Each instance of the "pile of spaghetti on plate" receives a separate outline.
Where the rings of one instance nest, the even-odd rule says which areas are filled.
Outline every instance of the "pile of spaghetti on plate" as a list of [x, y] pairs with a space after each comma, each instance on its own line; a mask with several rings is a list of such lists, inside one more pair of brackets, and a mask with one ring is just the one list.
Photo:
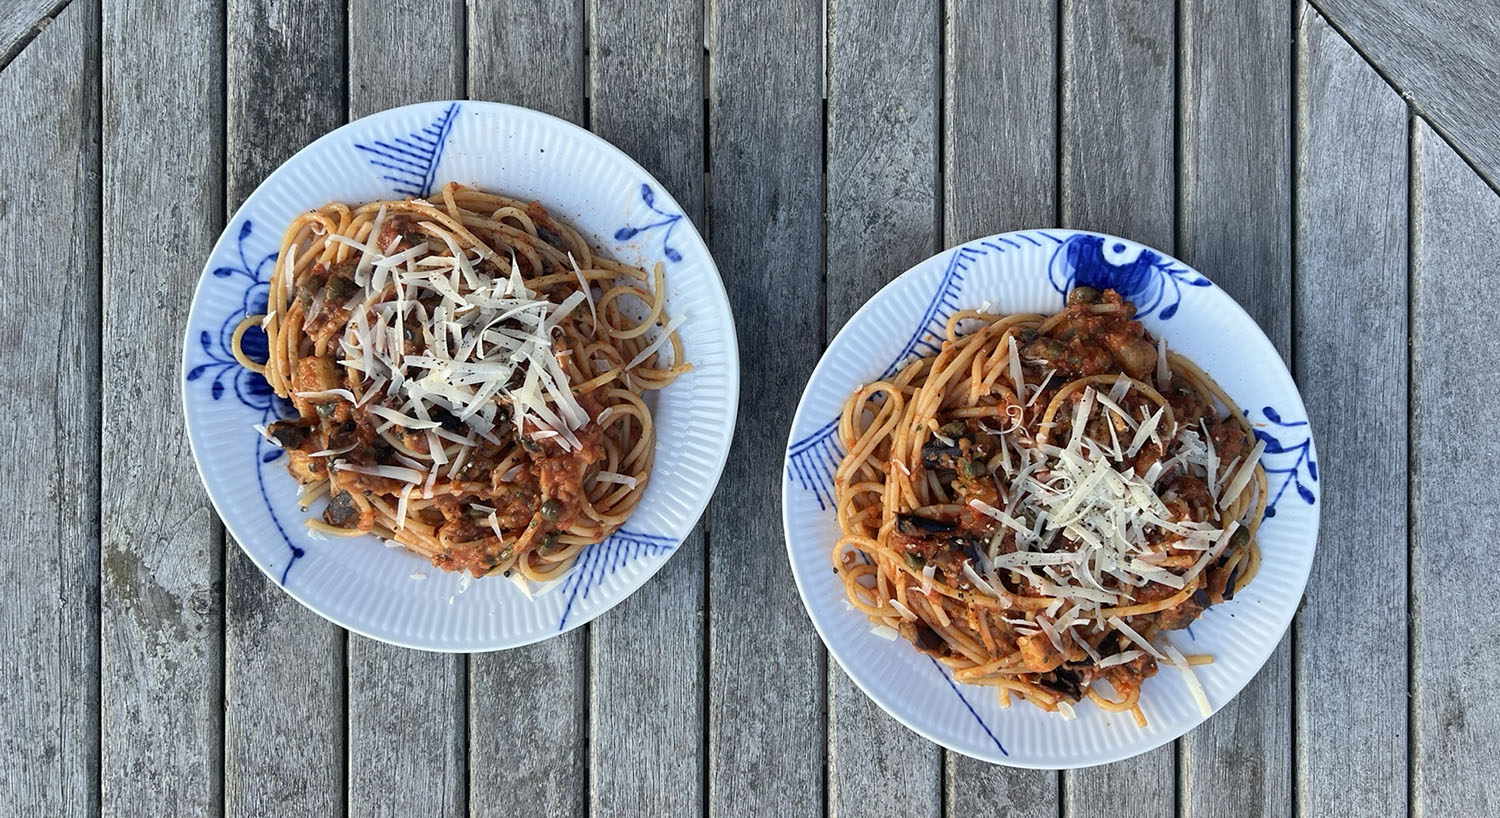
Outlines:
[[952, 668], [955, 680], [998, 688], [1005, 705], [1014, 695], [1070, 718], [1085, 696], [1110, 711], [1128, 711], [1144, 726], [1140, 686], [1162, 663], [1180, 668], [1205, 715], [1208, 701], [1189, 667], [1211, 657], [1186, 657], [1159, 635], [1188, 626], [1209, 606], [1229, 599], [1253, 577], [1260, 558], [1254, 539], [1267, 502], [1262, 450], [1242, 412], [1204, 372], [1151, 337], [1134, 317], [1134, 306], [1112, 291], [1079, 286], [1057, 315], [1023, 314], [999, 316], [969, 309], [953, 315], [939, 353], [911, 361], [887, 380], [861, 386], [847, 401], [837, 430], [846, 453], [833, 479], [841, 537], [833, 555], [850, 603], [869, 616], [882, 636], [901, 637]]
[[[303, 509], [326, 497], [320, 517], [307, 522], [318, 531], [345, 536], [369, 533], [427, 556], [440, 568], [480, 575], [499, 572], [539, 582], [558, 577], [582, 550], [617, 531], [639, 502], [650, 476], [655, 444], [652, 416], [641, 394], [663, 387], [689, 368], [667, 306], [661, 265], [651, 273], [602, 257], [577, 232], [534, 202], [526, 203], [448, 183], [437, 200], [385, 200], [354, 207], [333, 203], [295, 218], [284, 234], [264, 316], [249, 316], [234, 334], [236, 355], [296, 407], [297, 415], [261, 430], [288, 451], [290, 472], [304, 485]], [[262, 368], [239, 350], [243, 333], [258, 321], [269, 338], [270, 356]], [[673, 364], [657, 365], [658, 355], [670, 346]]]

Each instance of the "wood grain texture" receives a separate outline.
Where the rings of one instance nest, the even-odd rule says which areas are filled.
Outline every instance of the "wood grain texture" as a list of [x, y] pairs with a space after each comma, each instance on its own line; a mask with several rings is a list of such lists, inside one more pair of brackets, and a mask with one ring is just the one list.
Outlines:
[[[232, 538], [226, 537], [224, 775], [226, 816], [305, 816], [323, 818], [343, 812], [345, 805], [345, 631], [302, 606], [255, 566]], [[304, 0], [230, 0], [227, 12], [227, 93], [226, 215], [231, 214], [266, 176], [300, 148], [343, 123], [346, 98], [344, 83], [345, 6]]]
[[223, 222], [223, 118], [217, 92], [222, 80], [222, 39], [195, 33], [222, 30], [222, 5], [208, 0], [112, 0], [103, 8], [103, 345], [111, 360], [102, 377], [101, 530], [102, 811], [120, 815], [215, 814], [222, 808], [222, 539], [193, 465], [181, 417], [180, 343], [194, 286]]
[[585, 80], [583, 0], [470, 0], [468, 32], [468, 89], [470, 97], [525, 106], [580, 124], [585, 123]]
[[[99, 533], [100, 331], [98, 75], [86, 69], [98, 59], [97, 5], [77, 1], [0, 75], [0, 131], [11, 137], [0, 142], [0, 165], [8, 169], [8, 180], [0, 196], [0, 243], [11, 249], [0, 264], [0, 382], [5, 416], [33, 420], [8, 423], [0, 453], [0, 502], [13, 511], [0, 526], [4, 557], [0, 564], [0, 746], [0, 791], [6, 794], [5, 808], [22, 815], [87, 816], [98, 811], [99, 601]], [[37, 275], [37, 270], [66, 271], [60, 275]]]
[[[588, 794], [588, 634], [593, 625], [527, 647], [471, 657], [469, 736], [470, 815], [476, 818], [530, 813], [566, 816], [586, 814]], [[582, 4], [573, 0], [483, 0], [469, 6], [468, 77], [470, 97], [521, 105], [585, 125], [583, 27]], [[516, 56], [524, 53], [527, 70], [516, 70]]]
[[1475, 165], [1493, 187], [1500, 183], [1500, 130], [1495, 127], [1497, 107], [1494, 89], [1500, 85], [1500, 19], [1491, 0], [1312, 0], [1314, 4], [1394, 83], [1404, 97], [1457, 145], [1467, 159]]
[[944, 787], [947, 814], [953, 818], [1003, 816], [1021, 818], [1048, 818], [1063, 815], [1059, 794], [1059, 774], [1053, 771], [1020, 769], [988, 764], [949, 751], [945, 766]]
[[1017, 0], [1003, 4], [977, 0], [948, 0], [945, 27], [944, 109], [942, 125], [945, 163], [943, 212], [946, 246], [1008, 230], [1052, 226], [1058, 222], [1058, 90], [1060, 63], [1055, 32], [1058, 26], [1058, 3], [1053, 0]]
[[585, 651], [585, 629], [579, 628], [565, 635], [522, 648], [471, 657], [468, 753], [469, 787], [469, 815], [476, 817], [526, 815], [570, 816], [587, 814], [588, 788], [587, 765], [589, 742], [587, 731], [588, 672]]
[[1067, 3], [1062, 25], [1062, 138], [1061, 142], [1062, 222], [1067, 227], [1118, 234], [1169, 251], [1173, 242], [1176, 104], [1174, 94], [1175, 46], [1175, 7], [1171, 0], [1085, 0]]
[[733, 0], [715, 0], [710, 9], [710, 186], [707, 203], [710, 243], [737, 319], [742, 370], [738, 424], [717, 496], [730, 500], [714, 504], [710, 512], [708, 806], [713, 816], [817, 815], [824, 807], [826, 659], [815, 631], [810, 627], [791, 578], [777, 513], [784, 452], [783, 430], [789, 427], [798, 393], [817, 360], [823, 327], [820, 247], [823, 210], [820, 4], [812, 0], [772, 4]]
[[[1305, 607], [1296, 625], [1296, 814], [1313, 818], [1349, 815], [1404, 815], [1408, 806], [1407, 653], [1404, 635], [1407, 631], [1407, 608], [1391, 601], [1407, 598], [1407, 507], [1408, 113], [1397, 93], [1315, 12], [1300, 16], [1297, 92], [1296, 327], [1293, 351], [1310, 421], [1319, 442], [1323, 523]], [[1380, 295], [1350, 299], [1351, 291]]]
[[[464, 0], [349, 0], [348, 74], [349, 118], [354, 119], [391, 107], [423, 101], [463, 97], [465, 90], [465, 63], [466, 24]], [[403, 55], [399, 65], [392, 66], [393, 53]]]
[[[701, 815], [704, 810], [706, 689], [706, 618], [704, 537], [701, 524], [677, 549], [666, 566], [633, 595], [590, 625], [590, 814], [594, 816]], [[702, 226], [704, 175], [703, 3], [699, 0], [593, 0], [588, 7], [592, 129], [636, 159], [672, 193], [692, 221]]]
[[[1175, 215], [1175, 7], [1166, 0], [1134, 0], [1126, 3], [1100, 2], [1068, 3], [1062, 25], [1062, 225], [1123, 235], [1170, 252], [1173, 245]], [[1109, 765], [1062, 773], [1063, 815], [1081, 818], [1098, 815], [1173, 816], [1175, 808], [1174, 782], [1176, 767], [1172, 745]], [[1148, 688], [1144, 710], [1150, 711]]]
[[1411, 558], [1414, 617], [1412, 713], [1414, 741], [1413, 816], [1493, 815], [1500, 804], [1500, 762], [1491, 750], [1500, 740], [1500, 702], [1494, 697], [1495, 672], [1482, 647], [1500, 639], [1500, 620], [1470, 614], [1475, 601], [1494, 598], [1494, 579], [1486, 571], [1467, 568], [1489, 557], [1500, 515], [1495, 503], [1493, 462], [1500, 450], [1492, 436], [1479, 432], [1500, 419], [1484, 377], [1475, 377], [1476, 366], [1487, 367], [1500, 353], [1495, 327], [1500, 324], [1500, 311], [1491, 300], [1479, 296], [1500, 278], [1500, 249], [1493, 240], [1500, 231], [1500, 199], [1424, 121], [1416, 120], [1414, 141], [1413, 324], [1413, 477], [1414, 545]]
[[[1058, 3], [1048, 0], [993, 4], [982, 0], [950, 0], [945, 25], [943, 140], [943, 245], [948, 246], [999, 232], [1058, 223], [1058, 90], [1060, 62], [1057, 45]], [[1002, 814], [1026, 818], [1052, 818], [1059, 814], [1059, 774], [991, 765], [950, 751], [944, 757], [943, 791], [947, 818], [978, 818]]]
[[[0, 68], [7, 67], [11, 60], [39, 36], [41, 32], [57, 18], [61, 18], [61, 12], [70, 4], [70, 0], [12, 0], [0, 8]], [[79, 68], [66, 75], [69, 80], [79, 80], [86, 73]], [[91, 40], [97, 42], [97, 34]]]
[[[1286, 358], [1291, 348], [1291, 42], [1293, 23], [1290, 6], [1282, 0], [1257, 0], [1234, 4], [1185, 4], [1182, 18], [1179, 242], [1178, 254], [1240, 302]], [[1226, 707], [1179, 742], [1180, 812], [1188, 818], [1290, 815], [1291, 807], [1291, 703], [1289, 639], [1284, 639], [1255, 679]]]
[[[467, 709], [469, 690], [466, 657], [406, 650], [352, 634], [348, 635], [348, 815], [441, 816], [464, 814], [468, 804]], [[463, 96], [464, 21], [462, 4], [456, 0], [432, 3], [421, 0], [352, 0], [349, 9], [349, 115], [353, 118], [406, 103]], [[398, 71], [391, 69], [392, 54], [403, 55]]]
[[[466, 734], [467, 688], [464, 657], [398, 648], [350, 633], [348, 647], [348, 814], [363, 816], [448, 816], [465, 814], [467, 797]], [[501, 757], [489, 756], [487, 763], [497, 763]]]
[[[937, 5], [897, 1], [833, 0], [828, 7], [826, 290], [825, 337], [832, 338], [854, 311], [890, 280], [939, 249], [939, 100], [942, 23]], [[889, 717], [850, 680], [843, 670], [829, 663], [828, 794], [830, 816], [940, 816], [942, 750]]]

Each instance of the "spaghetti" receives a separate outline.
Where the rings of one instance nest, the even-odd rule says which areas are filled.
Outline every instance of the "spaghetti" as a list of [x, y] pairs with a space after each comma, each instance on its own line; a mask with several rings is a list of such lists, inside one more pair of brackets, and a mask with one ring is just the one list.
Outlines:
[[1078, 287], [1059, 314], [992, 315], [968, 309], [951, 317], [940, 352], [911, 362], [889, 379], [859, 387], [844, 407], [837, 431], [847, 452], [834, 476], [841, 537], [832, 554], [850, 602], [891, 639], [898, 634], [949, 667], [959, 682], [997, 687], [1006, 707], [1014, 695], [1069, 718], [1082, 698], [1146, 724], [1139, 702], [1141, 685], [1162, 663], [1180, 668], [1205, 715], [1208, 701], [1189, 667], [1211, 657], [1184, 657], [1160, 635], [1190, 625], [1208, 606], [1230, 599], [1252, 579], [1260, 562], [1255, 536], [1266, 505], [1266, 476], [1258, 461], [1264, 448], [1235, 403], [1205, 372], [1150, 337], [1134, 317], [1134, 306], [1112, 290]]
[[[296, 407], [298, 415], [261, 431], [288, 452], [290, 473], [305, 486], [300, 505], [328, 498], [320, 519], [306, 520], [318, 532], [350, 536], [371, 533], [427, 557], [440, 568], [480, 575], [501, 572], [540, 582], [559, 577], [583, 550], [617, 531], [638, 504], [650, 478], [655, 446], [653, 419], [642, 392], [662, 388], [690, 369], [676, 331], [682, 319], [668, 320], [663, 267], [650, 272], [602, 257], [576, 231], [540, 206], [448, 183], [436, 202], [414, 199], [347, 206], [336, 202], [296, 217], [285, 232], [270, 285], [267, 314], [247, 317], [232, 336], [236, 357]], [[244, 333], [258, 321], [269, 338], [266, 363], [251, 361], [241, 349]], [[658, 354], [669, 346], [672, 365], [657, 365]]]

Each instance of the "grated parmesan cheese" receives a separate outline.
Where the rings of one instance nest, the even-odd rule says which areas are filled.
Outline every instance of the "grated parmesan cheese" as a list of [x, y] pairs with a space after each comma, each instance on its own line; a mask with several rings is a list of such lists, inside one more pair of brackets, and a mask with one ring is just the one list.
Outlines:
[[632, 490], [637, 487], [637, 479], [632, 476], [609, 471], [602, 471], [595, 475], [595, 482], [609, 483], [623, 485]]
[[885, 625], [876, 624], [870, 628], [870, 633], [888, 641], [894, 641], [900, 637], [900, 632], [895, 629]]
[[1192, 696], [1202, 716], [1207, 717], [1213, 715], [1213, 710], [1207, 698], [1206, 693], [1188, 661], [1178, 649], [1169, 643], [1165, 643], [1162, 648], [1170, 659], [1169, 663], [1181, 672]]
[[918, 621], [918, 616], [912, 610], [898, 600], [892, 597], [889, 601], [894, 609], [896, 609], [903, 619], [907, 621]]

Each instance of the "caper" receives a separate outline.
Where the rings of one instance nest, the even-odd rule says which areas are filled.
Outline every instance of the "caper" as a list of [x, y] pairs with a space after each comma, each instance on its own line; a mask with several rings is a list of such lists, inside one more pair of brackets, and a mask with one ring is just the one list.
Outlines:
[[1246, 546], [1249, 542], [1250, 538], [1250, 534], [1247, 528], [1242, 527], [1237, 529], [1235, 533], [1231, 536], [1231, 545], [1237, 549]]
[[967, 430], [967, 423], [962, 420], [955, 420], [941, 426], [939, 430], [942, 435], [949, 437], [957, 437], [965, 434]]
[[1039, 360], [1055, 366], [1068, 352], [1068, 348], [1066, 344], [1056, 339], [1044, 337], [1038, 337], [1024, 348], [1021, 353], [1024, 360]]
[[315, 409], [318, 415], [325, 418], [332, 416], [337, 410], [338, 406], [338, 402], [328, 402], [315, 404]]
[[925, 559], [919, 555], [909, 552], [905, 552], [905, 558], [907, 563], [913, 570], [920, 571], [925, 567]]
[[1067, 301], [1068, 305], [1083, 303], [1096, 303], [1100, 296], [1100, 293], [1098, 289], [1088, 286], [1080, 286], [1073, 289], [1068, 296]]
[[557, 532], [549, 532], [541, 538], [540, 543], [537, 548], [537, 552], [542, 556], [551, 556], [559, 547], [559, 540]]
[[1029, 328], [1020, 330], [1019, 335], [1019, 340], [1023, 343], [1028, 343], [1034, 340], [1038, 335], [1037, 329]]
[[337, 302], [347, 297], [358, 286], [350, 279], [338, 276], [334, 276], [329, 278], [324, 287], [325, 300], [330, 302], [332, 306], [340, 306]]
[[964, 465], [963, 470], [964, 475], [969, 478], [979, 478], [985, 476], [988, 472], [986, 464], [979, 460], [975, 459], [969, 461]]
[[552, 521], [556, 521], [562, 512], [562, 505], [558, 499], [548, 499], [540, 505], [540, 514], [545, 520]]

